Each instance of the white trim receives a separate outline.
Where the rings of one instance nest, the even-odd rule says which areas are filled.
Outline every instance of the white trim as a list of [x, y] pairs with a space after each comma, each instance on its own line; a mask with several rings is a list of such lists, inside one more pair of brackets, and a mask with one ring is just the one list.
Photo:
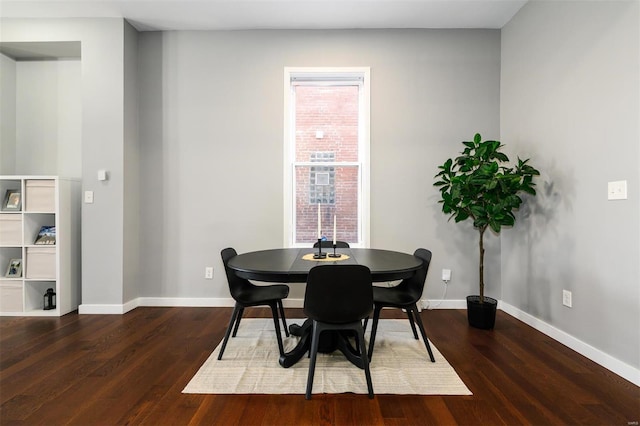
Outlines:
[[283, 239], [283, 247], [289, 247], [294, 239], [291, 233], [294, 231], [290, 225], [293, 219], [293, 206], [292, 189], [291, 185], [293, 180], [293, 165], [290, 161], [294, 144], [292, 140], [295, 136], [291, 134], [295, 118], [292, 108], [290, 107], [292, 94], [291, 81], [291, 74], [294, 69], [285, 67], [283, 75], [284, 79], [283, 84], [284, 91], [283, 95], [284, 103], [284, 112], [283, 135], [284, 139], [283, 154], [284, 173], [283, 176], [283, 228], [284, 232]]
[[580, 354], [636, 385], [640, 387], [640, 369], [634, 367], [623, 362], [555, 327], [505, 302], [499, 301], [499, 308], [509, 315], [522, 321], [542, 333], [561, 343]]
[[363, 88], [360, 92], [362, 107], [358, 109], [362, 115], [359, 119], [360, 127], [358, 132], [363, 143], [359, 143], [360, 152], [359, 159], [362, 165], [362, 169], [360, 175], [362, 179], [359, 204], [362, 210], [360, 215], [361, 219], [361, 237], [362, 247], [369, 248], [371, 239], [370, 230], [370, 171], [371, 167], [370, 158], [370, 110], [371, 106], [370, 91], [370, 85], [371, 79], [369, 67], [365, 67], [361, 69], [364, 74]]
[[304, 304], [304, 299], [300, 298], [292, 299], [294, 298], [287, 298], [283, 300], [283, 306], [286, 308], [303, 308]]
[[139, 306], [152, 307], [232, 307], [235, 305], [235, 301], [231, 298], [184, 298], [176, 297], [172, 298], [158, 297], [142, 297], [137, 299], [139, 302]]
[[419, 303], [419, 308], [428, 310], [439, 309], [467, 309], [466, 300], [450, 300], [452, 299], [436, 300], [422, 299], [420, 305]]
[[312, 167], [313, 166], [319, 166], [342, 167], [357, 167], [361, 166], [361, 162], [323, 162], [317, 161], [319, 162], [296, 162], [295, 165], [298, 166]]
[[136, 308], [141, 305], [138, 303], [138, 299], [134, 299], [134, 300], [129, 301], [124, 304], [124, 313], [128, 312]]
[[108, 314], [121, 315], [134, 309], [139, 306], [134, 301], [123, 304], [83, 304], [79, 305], [78, 310], [78, 314]]
[[[123, 314], [132, 310], [138, 307], [234, 307], [235, 301], [231, 298], [191, 298], [169, 297], [141, 297], [132, 300], [124, 304], [82, 304], [79, 308], [79, 314]], [[298, 298], [288, 298], [283, 300], [283, 306], [287, 308], [303, 308], [304, 299]], [[24, 315], [24, 311], [18, 314]]]

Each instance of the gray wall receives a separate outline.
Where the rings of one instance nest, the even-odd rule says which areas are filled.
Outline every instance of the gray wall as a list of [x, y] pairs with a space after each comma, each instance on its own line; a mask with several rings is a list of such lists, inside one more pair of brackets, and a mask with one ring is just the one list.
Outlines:
[[0, 53], [0, 175], [6, 175], [15, 174], [16, 156], [16, 65], [15, 61]]
[[[227, 285], [219, 253], [229, 245], [242, 252], [279, 246], [283, 240], [282, 218], [283, 212], [283, 71], [285, 66], [370, 66], [371, 70], [371, 246], [413, 252], [418, 246], [434, 250], [433, 273], [429, 276], [427, 296], [441, 298], [443, 291], [439, 270], [445, 266], [455, 271], [448, 297], [460, 299], [476, 289], [477, 252], [476, 234], [446, 221], [437, 202], [437, 193], [432, 184], [438, 165], [459, 152], [462, 142], [478, 131], [493, 139], [499, 136], [500, 31], [491, 30], [388, 30], [380, 31], [264, 31], [140, 33], [140, 89], [141, 180], [141, 266], [140, 296], [152, 297], [229, 298]], [[494, 285], [489, 293], [500, 296], [498, 239], [489, 244], [488, 261], [494, 264], [487, 275]], [[214, 281], [203, 279], [206, 265], [215, 266]], [[293, 287], [291, 298], [302, 297], [302, 288]]]
[[81, 69], [79, 60], [42, 60], [16, 61], [1, 54], [2, 88], [2, 134], [0, 141], [2, 151], [0, 167], [0, 174], [41, 175], [56, 175], [78, 179], [81, 175]]
[[72, 178], [80, 178], [81, 172], [81, 65], [79, 60], [50, 61], [19, 61], [16, 65], [16, 174], [31, 175], [56, 175]]
[[[516, 228], [502, 235], [502, 300], [636, 368], [640, 366], [640, 284], [639, 117], [639, 2], [535, 2], [528, 3], [502, 31], [501, 136], [513, 151], [531, 157], [543, 174], [539, 182], [539, 196], [520, 212]], [[628, 180], [629, 198], [624, 201], [607, 201], [607, 181]], [[573, 308], [562, 307], [562, 289], [573, 291]]]
[[123, 254], [124, 258], [123, 297], [124, 303], [138, 297], [138, 289], [140, 277], [140, 256], [141, 252], [140, 239], [140, 152], [138, 119], [138, 79], [141, 77], [138, 72], [138, 33], [129, 23], [125, 22], [124, 27], [124, 142], [124, 207], [123, 211], [124, 223], [124, 241]]
[[[123, 171], [124, 107], [124, 20], [117, 19], [2, 19], [0, 23], [0, 40], [9, 42], [81, 41], [82, 93], [82, 170], [83, 190], [93, 190], [95, 203], [82, 205], [82, 304], [120, 305], [124, 302], [123, 287], [123, 201], [124, 175]], [[110, 179], [106, 185], [98, 184], [96, 172], [100, 169], [110, 170]]]
[[[371, 66], [371, 246], [409, 251], [421, 246], [433, 249], [434, 255], [426, 296], [442, 298], [441, 268], [454, 271], [446, 298], [455, 300], [477, 291], [477, 235], [468, 224], [452, 224], [441, 214], [432, 182], [438, 164], [460, 152], [460, 143], [477, 133], [506, 142], [509, 152], [531, 157], [542, 172], [539, 196], [525, 204], [515, 228], [488, 239], [487, 266], [488, 293], [631, 365], [638, 367], [640, 298], [638, 286], [640, 265], [638, 112], [638, 2], [542, 2], [529, 3], [502, 32], [487, 30], [269, 31], [139, 33], [136, 62], [133, 30], [120, 19], [2, 20], [0, 32], [3, 41], [82, 41], [82, 189], [95, 191], [95, 204], [83, 206], [83, 306], [120, 306], [134, 298], [229, 298], [219, 252], [231, 244], [241, 252], [272, 247], [282, 242], [283, 70], [285, 66]], [[621, 179], [629, 180], [629, 201], [606, 202], [606, 181]], [[574, 309], [561, 307], [561, 289], [573, 290]], [[98, 169], [110, 170], [110, 181], [100, 184], [95, 176]], [[203, 268], [214, 265], [214, 281], [205, 280]], [[301, 289], [293, 288], [292, 297], [301, 297]], [[133, 117], [138, 102], [139, 124]]]

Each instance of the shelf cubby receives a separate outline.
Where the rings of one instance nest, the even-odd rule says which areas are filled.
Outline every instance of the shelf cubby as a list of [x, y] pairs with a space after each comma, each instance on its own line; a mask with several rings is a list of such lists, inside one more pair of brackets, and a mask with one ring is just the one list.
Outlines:
[[[49, 316], [60, 316], [77, 309], [80, 295], [80, 184], [78, 180], [60, 178], [56, 176], [0, 176], [0, 196], [4, 206], [4, 198], [8, 190], [20, 191], [22, 198], [21, 208], [15, 211], [0, 210], [0, 315]], [[35, 240], [43, 226], [55, 226], [55, 244], [35, 244]], [[56, 292], [56, 309], [43, 310], [44, 295], [49, 288]], [[22, 273], [16, 277], [7, 277], [8, 263], [13, 259], [21, 259]]]

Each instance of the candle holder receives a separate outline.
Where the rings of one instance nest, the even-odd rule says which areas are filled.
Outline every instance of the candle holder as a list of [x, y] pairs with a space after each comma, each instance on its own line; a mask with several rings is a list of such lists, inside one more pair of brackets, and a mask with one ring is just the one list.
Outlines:
[[318, 238], [318, 252], [314, 254], [313, 258], [316, 259], [324, 259], [327, 257], [327, 253], [323, 253], [322, 250], [322, 242], [321, 238]]
[[44, 295], [43, 300], [43, 309], [46, 310], [51, 310], [56, 309], [56, 294], [53, 288], [49, 288]]
[[333, 254], [328, 254], [328, 257], [333, 258], [339, 258], [343, 255], [336, 253], [336, 247], [337, 247], [335, 243], [333, 245]]

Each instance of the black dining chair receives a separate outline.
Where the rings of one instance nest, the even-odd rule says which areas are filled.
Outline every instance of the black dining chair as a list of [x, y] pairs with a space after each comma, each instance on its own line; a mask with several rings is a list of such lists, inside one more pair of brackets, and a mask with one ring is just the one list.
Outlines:
[[229, 338], [233, 329], [232, 337], [235, 337], [245, 308], [266, 305], [268, 305], [271, 309], [275, 327], [280, 356], [284, 354], [284, 348], [279, 324], [278, 313], [279, 309], [286, 335], [289, 336], [282, 300], [289, 296], [289, 287], [283, 284], [279, 284], [260, 286], [254, 285], [248, 280], [238, 277], [233, 269], [228, 267], [229, 260], [237, 255], [235, 248], [226, 248], [221, 251], [221, 255], [225, 269], [231, 295], [235, 301], [234, 309], [226, 331], [222, 346], [217, 359], [221, 360]]
[[[421, 334], [431, 361], [435, 361], [417, 306], [417, 302], [421, 299], [432, 255], [431, 251], [423, 248], [418, 248], [413, 254], [422, 260], [422, 266], [413, 276], [400, 282], [397, 286], [391, 287], [384, 287], [374, 286], [373, 291], [374, 311], [372, 329], [370, 334], [368, 355], [371, 360], [373, 351], [379, 318], [381, 310], [386, 307], [400, 308], [405, 310], [415, 339], [418, 340], [418, 336], [414, 322], [417, 322]], [[365, 321], [364, 328], [366, 329], [368, 317]]]
[[333, 264], [316, 266], [309, 271], [304, 302], [304, 314], [313, 321], [310, 361], [306, 391], [306, 399], [311, 399], [315, 368], [319, 344], [320, 334], [325, 331], [332, 330], [337, 331], [338, 339], [347, 339], [342, 333], [349, 331], [357, 335], [359, 358], [364, 368], [369, 398], [373, 398], [373, 389], [367, 352], [364, 341], [364, 330], [362, 326], [362, 320], [371, 314], [373, 305], [373, 292], [371, 272], [368, 267], [361, 265], [340, 265]]
[[[350, 248], [350, 247], [349, 243], [342, 241], [336, 241], [336, 248]], [[334, 242], [326, 240], [328, 241], [321, 241], [321, 247], [324, 248], [333, 248], [333, 243]], [[313, 246], [314, 248], [318, 248], [318, 242], [316, 241]]]

